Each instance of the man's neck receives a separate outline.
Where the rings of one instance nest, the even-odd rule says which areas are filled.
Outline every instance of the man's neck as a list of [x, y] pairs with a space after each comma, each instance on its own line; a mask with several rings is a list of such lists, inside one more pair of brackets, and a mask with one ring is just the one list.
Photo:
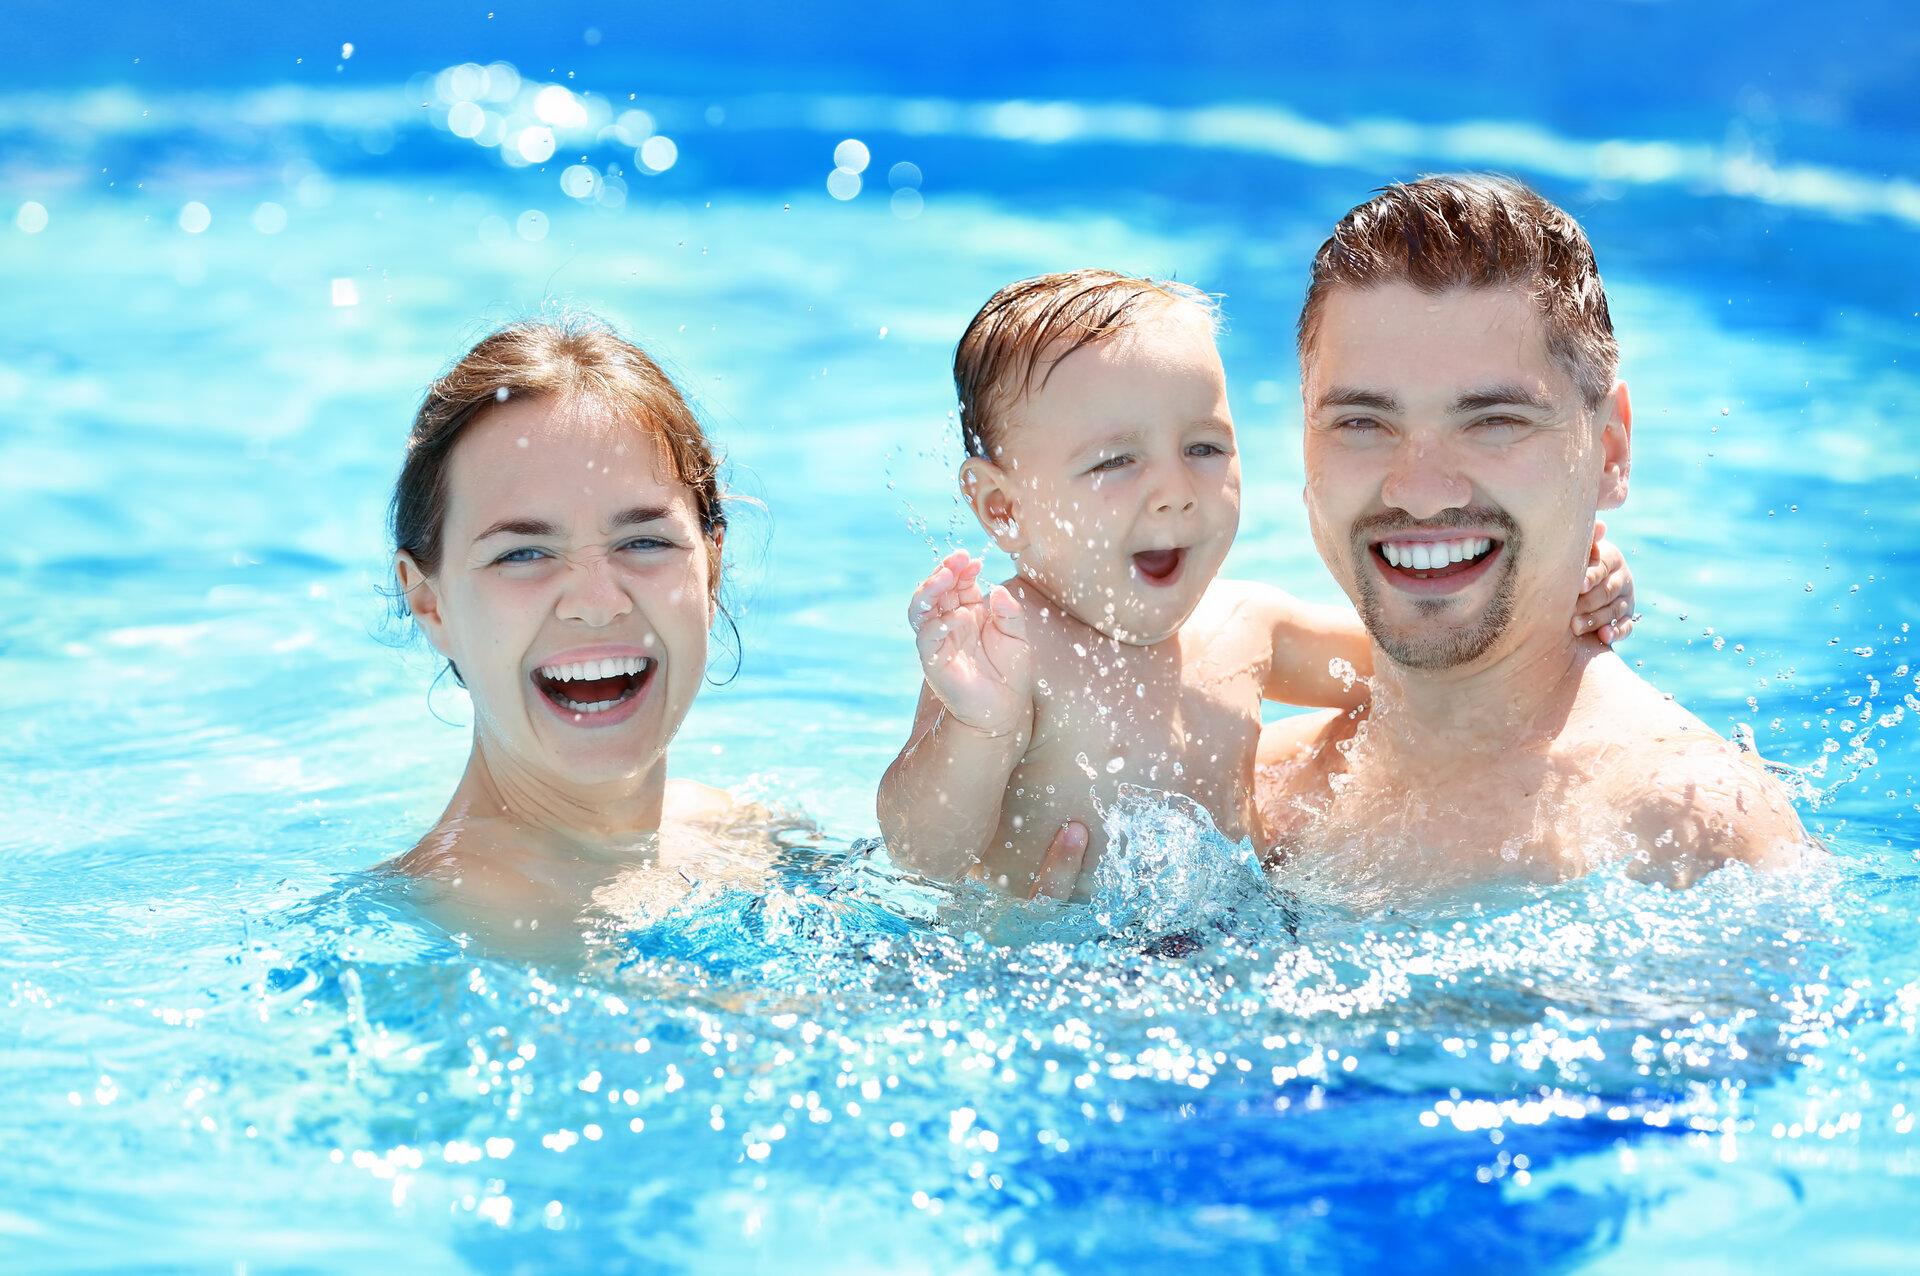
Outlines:
[[510, 755], [477, 738], [466, 772], [449, 809], [468, 819], [489, 817], [509, 820], [554, 845], [567, 847], [585, 856], [630, 857], [640, 843], [659, 830], [664, 802], [667, 759], [663, 756], [650, 768], [635, 777], [593, 786], [567, 786], [532, 770]]
[[1465, 667], [1439, 670], [1410, 669], [1397, 665], [1376, 647], [1369, 740], [1373, 747], [1421, 757], [1497, 754], [1553, 737], [1565, 723], [1579, 690], [1581, 673], [1592, 659], [1608, 651], [1597, 639], [1544, 631], [1524, 636], [1510, 649]]

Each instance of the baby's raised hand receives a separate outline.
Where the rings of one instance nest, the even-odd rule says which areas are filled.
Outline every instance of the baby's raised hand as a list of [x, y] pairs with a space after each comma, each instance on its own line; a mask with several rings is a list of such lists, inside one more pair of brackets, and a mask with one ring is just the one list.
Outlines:
[[1610, 646], [1627, 637], [1632, 629], [1634, 592], [1631, 574], [1618, 547], [1604, 538], [1606, 525], [1596, 520], [1590, 554], [1582, 584], [1583, 591], [1576, 604], [1573, 628], [1576, 635], [1594, 631], [1601, 641]]
[[910, 603], [909, 620], [914, 631], [926, 681], [954, 719], [977, 730], [994, 735], [1009, 734], [1027, 723], [1031, 712], [1031, 663], [1022, 608], [1008, 589], [997, 585], [983, 596], [978, 578], [984, 563], [964, 551], [955, 551], [922, 583]]

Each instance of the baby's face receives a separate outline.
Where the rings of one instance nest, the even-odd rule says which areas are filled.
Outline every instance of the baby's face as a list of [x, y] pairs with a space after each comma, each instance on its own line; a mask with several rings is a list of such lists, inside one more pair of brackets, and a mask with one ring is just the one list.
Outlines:
[[1017, 403], [1006, 420], [992, 480], [1005, 486], [1011, 529], [995, 525], [991, 503], [974, 502], [991, 530], [1017, 558], [1021, 574], [1088, 626], [1125, 643], [1148, 646], [1172, 636], [1187, 619], [1216, 575], [1238, 528], [1240, 472], [1224, 377], [1209, 316], [1193, 304], [1173, 303], [1126, 331], [1075, 351], [1053, 366], [1044, 383]]

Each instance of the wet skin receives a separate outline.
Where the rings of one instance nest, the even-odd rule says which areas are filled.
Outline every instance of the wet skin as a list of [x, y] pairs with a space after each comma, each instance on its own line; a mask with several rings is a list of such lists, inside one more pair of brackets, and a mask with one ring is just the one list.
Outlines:
[[[1490, 876], [1566, 877], [1620, 854], [1638, 856], [1644, 872], [1682, 882], [1732, 858], [1769, 866], [1794, 861], [1804, 836], [1785, 796], [1762, 770], [1635, 674], [1598, 641], [1565, 628], [1595, 514], [1627, 497], [1632, 409], [1624, 385], [1590, 405], [1546, 346], [1544, 323], [1528, 298], [1509, 291], [1464, 289], [1437, 295], [1391, 284], [1331, 293], [1303, 381], [1308, 510], [1318, 549], [1367, 622], [1376, 652], [1372, 710], [1362, 718], [1316, 715], [1270, 727], [1262, 744], [1261, 809], [1283, 853], [1354, 890], [1416, 890]], [[1486, 539], [1495, 547], [1477, 569], [1418, 579], [1389, 562], [1383, 545], [1446, 538]]]

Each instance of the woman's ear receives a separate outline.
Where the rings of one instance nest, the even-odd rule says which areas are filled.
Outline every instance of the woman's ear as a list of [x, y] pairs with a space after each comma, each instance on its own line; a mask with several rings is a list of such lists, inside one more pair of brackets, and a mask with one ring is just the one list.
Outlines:
[[976, 457], [967, 459], [960, 470], [961, 491], [981, 525], [1004, 552], [1017, 555], [1028, 543], [1027, 532], [1020, 520], [1020, 506], [1010, 476], [995, 462]]
[[439, 596], [432, 580], [407, 551], [400, 551], [395, 555], [394, 572], [409, 613], [433, 647], [444, 656], [453, 658], [446, 641], [446, 629]]
[[709, 624], [717, 617], [719, 605], [718, 596], [720, 584], [726, 528], [724, 524], [714, 526], [708, 537], [710, 543], [709, 558]]

